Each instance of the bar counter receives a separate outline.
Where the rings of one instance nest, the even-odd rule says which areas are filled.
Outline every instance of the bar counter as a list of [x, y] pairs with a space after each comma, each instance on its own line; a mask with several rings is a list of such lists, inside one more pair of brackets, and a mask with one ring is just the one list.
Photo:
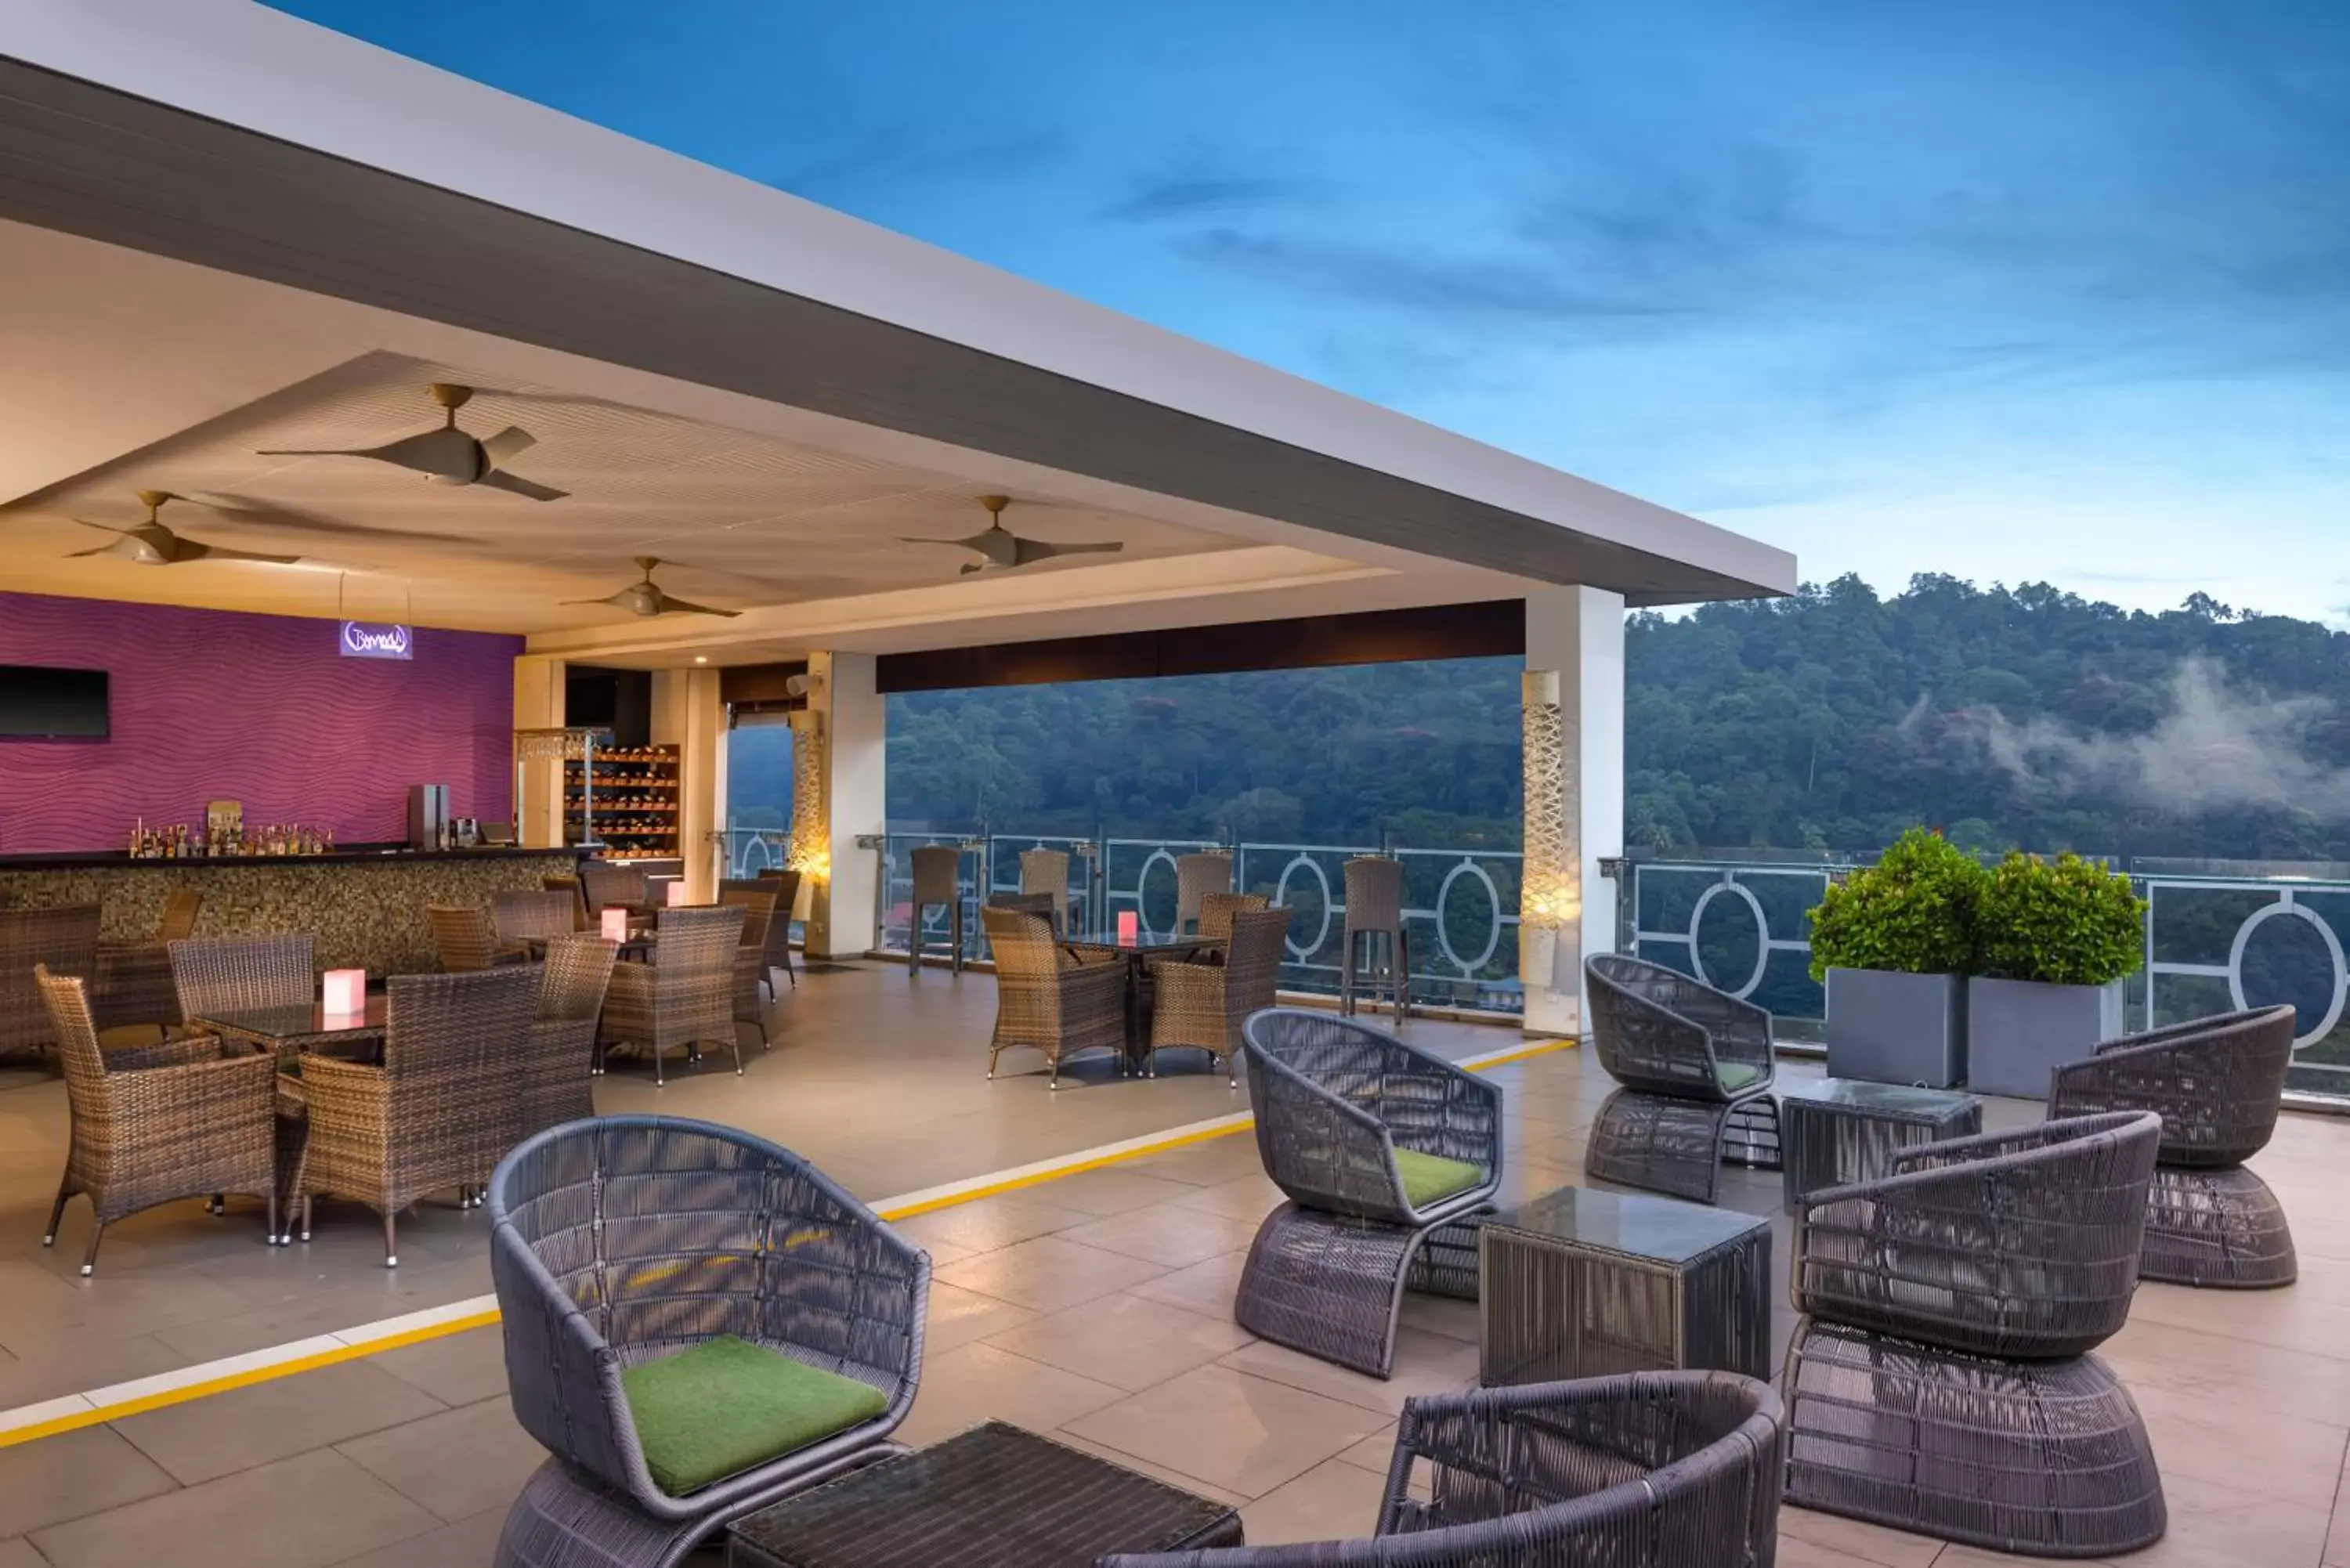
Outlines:
[[152, 940], [171, 888], [192, 885], [204, 895], [195, 930], [198, 937], [308, 932], [315, 940], [314, 960], [320, 969], [357, 967], [377, 975], [432, 971], [438, 968], [425, 910], [432, 904], [484, 904], [494, 891], [536, 889], [544, 876], [567, 874], [582, 853], [577, 848], [488, 847], [443, 851], [348, 850], [313, 856], [136, 860], [122, 853], [0, 856], [0, 908], [96, 903], [102, 910], [101, 940], [129, 942]]

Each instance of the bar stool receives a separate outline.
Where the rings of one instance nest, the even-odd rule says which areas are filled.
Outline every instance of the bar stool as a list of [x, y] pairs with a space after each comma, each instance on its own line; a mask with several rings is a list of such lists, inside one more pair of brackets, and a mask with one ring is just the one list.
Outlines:
[[1385, 936], [1383, 974], [1397, 1022], [1409, 1017], [1409, 941], [1402, 912], [1403, 870], [1399, 860], [1379, 857], [1357, 857], [1345, 862], [1345, 926], [1340, 989], [1340, 1012], [1354, 1014], [1359, 940]]
[[1230, 892], [1233, 887], [1232, 857], [1229, 852], [1216, 851], [1183, 855], [1175, 859], [1178, 881], [1176, 919], [1172, 934], [1179, 937], [1185, 935], [1199, 919], [1202, 897], [1211, 892]]
[[1052, 897], [1054, 922], [1056, 934], [1068, 932], [1069, 856], [1065, 852], [1038, 846], [1023, 852], [1019, 857], [1021, 882], [1020, 891], [1024, 894], [1049, 893]]
[[911, 850], [912, 886], [908, 947], [910, 975], [919, 973], [926, 944], [924, 919], [926, 909], [932, 905], [945, 905], [949, 910], [951, 944], [951, 970], [960, 974], [964, 950], [964, 921], [959, 874], [962, 851], [950, 846], [930, 846]]

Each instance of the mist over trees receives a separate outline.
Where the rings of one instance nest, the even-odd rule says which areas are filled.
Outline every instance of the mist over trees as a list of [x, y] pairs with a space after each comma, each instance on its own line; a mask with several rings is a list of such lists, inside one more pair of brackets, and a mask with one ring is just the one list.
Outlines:
[[[1711, 606], [1685, 616], [1636, 614], [1627, 625], [1627, 839], [1653, 849], [1773, 847], [1873, 853], [1911, 824], [1937, 826], [1967, 847], [2274, 859], [2350, 859], [2350, 635], [2296, 619], [2240, 613], [2199, 596], [2163, 615], [2127, 611], [2040, 585], [1985, 587], [1926, 575], [1889, 599], [1848, 576], [1782, 600]], [[895, 826], [1210, 837], [1227, 828], [1253, 842], [1515, 846], [1519, 788], [1518, 660], [1490, 659], [920, 694], [889, 699], [889, 816]]]

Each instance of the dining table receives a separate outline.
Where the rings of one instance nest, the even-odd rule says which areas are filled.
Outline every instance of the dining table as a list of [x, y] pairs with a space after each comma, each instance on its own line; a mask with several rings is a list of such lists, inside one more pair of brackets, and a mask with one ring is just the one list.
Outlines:
[[1097, 960], [1106, 955], [1124, 961], [1129, 969], [1126, 994], [1125, 1041], [1128, 1064], [1139, 1067], [1149, 1056], [1153, 997], [1149, 971], [1153, 960], [1191, 961], [1227, 946], [1224, 939], [1191, 936], [1141, 937], [1132, 940], [1065, 940], [1061, 946], [1074, 955]]
[[363, 1012], [330, 1012], [321, 1001], [250, 1008], [210, 1010], [190, 1019], [191, 1028], [277, 1055], [282, 1070], [297, 1071], [301, 1054], [318, 1052], [363, 1059], [380, 1059], [386, 1030], [387, 998], [380, 992], [368, 995]]

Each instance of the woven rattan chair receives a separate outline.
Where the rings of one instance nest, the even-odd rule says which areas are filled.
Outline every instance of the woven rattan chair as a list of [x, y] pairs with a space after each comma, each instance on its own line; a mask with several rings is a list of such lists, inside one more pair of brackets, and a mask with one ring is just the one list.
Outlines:
[[589, 859], [579, 864], [580, 887], [591, 927], [603, 908], [620, 907], [634, 914], [650, 916], [658, 908], [645, 870], [640, 866]]
[[986, 908], [1034, 914], [1046, 919], [1056, 937], [1063, 931], [1059, 909], [1052, 895], [1047, 892], [997, 892], [990, 895], [986, 901]]
[[250, 1055], [224, 1060], [219, 1039], [199, 1034], [101, 1052], [83, 980], [37, 967], [34, 978], [63, 1059], [70, 1110], [67, 1164], [42, 1241], [53, 1247], [68, 1200], [78, 1192], [89, 1198], [94, 1220], [80, 1272], [90, 1275], [106, 1225], [140, 1210], [174, 1200], [237, 1192], [263, 1199], [267, 1206], [267, 1237], [277, 1236], [276, 1075], [274, 1060]]
[[793, 988], [796, 987], [796, 972], [791, 952], [790, 929], [803, 874], [796, 870], [770, 867], [761, 871], [756, 880], [774, 888], [776, 893], [778, 918], [770, 924], [768, 941], [770, 967], [781, 969]]
[[1721, 1161], [1727, 1157], [1758, 1168], [1776, 1168], [1780, 1155], [1778, 1106], [1771, 1093], [1774, 1066], [1770, 1013], [1667, 967], [1625, 955], [1607, 954], [1585, 961], [1585, 1004], [1600, 1065], [1620, 1086], [1599, 1109], [1586, 1145], [1586, 1174], [1594, 1179], [1709, 1203], [1716, 1201]]
[[516, 1141], [546, 1128], [594, 1115], [592, 1086], [598, 1025], [615, 962], [617, 945], [593, 933], [567, 933], [549, 940], [529, 1037], [518, 1102]]
[[665, 1055], [670, 1049], [683, 1047], [691, 1061], [703, 1043], [723, 1043], [733, 1051], [737, 1075], [743, 1071], [734, 1022], [735, 961], [741, 941], [742, 909], [723, 907], [664, 910], [648, 961], [616, 964], [607, 995], [600, 1033], [606, 1060], [615, 1044], [652, 1054], [658, 1086], [665, 1084]]
[[2142, 1547], [2162, 1535], [2166, 1516], [2160, 1480], [2142, 1421], [2126, 1391], [2092, 1349], [2125, 1324], [2134, 1290], [2161, 1123], [2152, 1113], [2115, 1113], [1915, 1147], [1895, 1153], [1893, 1176], [1813, 1193], [1796, 1210], [1793, 1285], [1799, 1322], [1783, 1376], [1791, 1434], [1788, 1500], [1800, 1505], [1998, 1551], [2048, 1556], [2106, 1557]]
[[1232, 855], [1226, 851], [1208, 851], [1176, 857], [1177, 900], [1173, 934], [1180, 937], [1191, 931], [1201, 917], [1202, 898], [1211, 892], [1232, 892], [1233, 886]]
[[1232, 929], [1232, 916], [1239, 910], [1263, 910], [1271, 907], [1268, 897], [1259, 893], [1210, 892], [1201, 898], [1197, 922], [1197, 935], [1203, 940], [1222, 941], [1229, 939]]
[[929, 908], [944, 907], [947, 910], [951, 945], [950, 965], [952, 972], [961, 973], [965, 942], [964, 910], [960, 881], [961, 850], [947, 846], [925, 846], [911, 850], [911, 889], [908, 941], [910, 974], [919, 974], [927, 944], [925, 919]]
[[1232, 1086], [1237, 1087], [1236, 1062], [1242, 1049], [1243, 1025], [1250, 1015], [1274, 1005], [1290, 923], [1286, 909], [1225, 911], [1226, 946], [1220, 961], [1155, 961], [1149, 968], [1155, 994], [1146, 1072], [1155, 1077], [1158, 1053], [1171, 1048], [1199, 1048], [1225, 1067]]
[[733, 958], [733, 1020], [738, 1023], [755, 1026], [763, 1050], [770, 1045], [760, 990], [772, 986], [768, 959], [768, 933], [775, 913], [775, 894], [771, 886], [749, 889], [721, 888], [720, 907], [740, 909], [743, 916], [738, 948]]
[[[1345, 862], [1345, 916], [1339, 996], [1340, 1012], [1353, 1014], [1358, 984], [1384, 983], [1394, 1016], [1399, 1021], [1410, 1015], [1410, 946], [1403, 909], [1404, 880], [1401, 862], [1384, 857], [1354, 857]], [[1382, 962], [1376, 968], [1362, 961], [1371, 954], [1378, 954]]]
[[1069, 885], [1070, 856], [1065, 851], [1038, 846], [1022, 852], [1019, 857], [1020, 892], [1028, 895], [1046, 894], [1050, 896], [1056, 931], [1069, 931]]
[[426, 912], [434, 945], [443, 972], [469, 972], [527, 961], [528, 951], [519, 944], [502, 941], [488, 910], [473, 905], [431, 905]]
[[[579, 1568], [590, 1564], [670, 1568], [723, 1525], [829, 1475], [899, 1450], [887, 1438], [910, 1410], [920, 1381], [931, 1262], [829, 1179], [793, 1153], [734, 1128], [657, 1117], [628, 1116], [572, 1124], [533, 1137], [501, 1163], [491, 1182], [492, 1268], [503, 1326], [510, 1397], [516, 1419], [554, 1456], [531, 1477], [509, 1511], [494, 1560], [498, 1568]], [[624, 1369], [726, 1334], [880, 1390], [888, 1403], [881, 1416], [681, 1497], [665, 1493], [649, 1474], [619, 1377]]]
[[100, 909], [96, 904], [0, 910], [0, 1054], [43, 1050], [57, 1044], [54, 1028], [34, 972], [44, 966], [53, 974], [88, 980], [95, 977], [98, 966]]
[[542, 887], [546, 891], [565, 893], [573, 902], [573, 930], [587, 930], [597, 923], [592, 919], [587, 904], [584, 885], [577, 876], [550, 876], [542, 877]]
[[577, 895], [570, 888], [536, 891], [500, 891], [492, 894], [492, 927], [497, 945], [516, 947], [532, 940], [546, 940], [572, 934], [580, 929], [577, 919]]
[[170, 966], [167, 943], [190, 937], [203, 903], [203, 890], [186, 884], [170, 889], [155, 937], [146, 941], [100, 942], [90, 998], [98, 1026], [102, 1030], [134, 1024], [153, 1024], [164, 1032], [181, 1017]]
[[306, 1005], [317, 1001], [317, 972], [314, 965], [312, 939], [308, 934], [296, 933], [267, 937], [186, 939], [168, 943], [169, 960], [183, 1022], [215, 1013], [282, 1006]]
[[[1252, 1078], [1256, 1138], [1264, 1170], [1289, 1198], [1265, 1219], [1254, 1238], [1233, 1314], [1242, 1327], [1281, 1345], [1384, 1379], [1391, 1373], [1398, 1312], [1413, 1262], [1432, 1231], [1489, 1207], [1503, 1168], [1500, 1087], [1388, 1034], [1327, 1012], [1274, 1008], [1251, 1016], [1243, 1030]], [[1398, 1151], [1463, 1162], [1482, 1173], [1473, 1183], [1419, 1209], [1408, 1199]]]
[[2200, 1286], [2258, 1288], [2290, 1284], [2297, 1276], [2297, 1258], [2286, 1216], [2271, 1189], [2242, 1164], [2268, 1144], [2275, 1127], [2293, 1044], [2296, 1012], [2288, 1005], [2207, 1018], [2104, 1043], [2090, 1060], [2061, 1065], [2054, 1074], [2048, 1113], [2051, 1118], [2114, 1111], [2152, 1111], [2163, 1118], [2163, 1136], [2150, 1195], [2139, 1278]]
[[998, 1011], [989, 1049], [988, 1077], [993, 1078], [1002, 1051], [1023, 1046], [1036, 1048], [1047, 1060], [1048, 1087], [1056, 1091], [1061, 1063], [1087, 1050], [1109, 1050], [1118, 1054], [1122, 1074], [1127, 1064], [1126, 997], [1128, 976], [1126, 960], [1113, 955], [1082, 959], [1056, 942], [1049, 919], [1041, 913], [984, 908], [980, 914], [996, 968]]
[[325, 1195], [363, 1203], [382, 1215], [386, 1267], [398, 1266], [396, 1215], [426, 1195], [453, 1189], [464, 1203], [512, 1145], [542, 976], [532, 966], [504, 966], [474, 973], [394, 976], [387, 983], [386, 1032], [381, 1066], [315, 1053], [303, 1057], [299, 1093], [307, 1111], [307, 1137], [295, 1185], [300, 1195], [300, 1239], [311, 1239], [313, 1199]]
[[1520, 1564], [1561, 1568], [1768, 1568], [1774, 1555], [1784, 1445], [1782, 1404], [1767, 1385], [1727, 1372], [1666, 1371], [1409, 1398], [1405, 1402], [1374, 1536], [1365, 1540], [1104, 1557], [1097, 1568], [1494, 1568]]

